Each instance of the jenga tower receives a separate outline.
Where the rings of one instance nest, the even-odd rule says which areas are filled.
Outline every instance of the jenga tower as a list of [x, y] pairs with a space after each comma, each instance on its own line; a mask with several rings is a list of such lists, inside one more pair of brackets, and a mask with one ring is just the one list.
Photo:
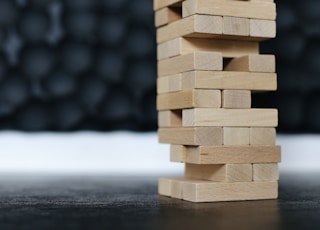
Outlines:
[[278, 123], [277, 109], [251, 109], [251, 93], [262, 91], [273, 91], [277, 89], [277, 76], [275, 72], [275, 56], [259, 54], [259, 41], [274, 38], [276, 34], [276, 8], [273, 0], [154, 0], [155, 20], [157, 31], [158, 54], [157, 107], [159, 112], [158, 127], [159, 142], [171, 144], [170, 153], [171, 162], [185, 162], [185, 178], [159, 179], [159, 194], [195, 202], [207, 202], [245, 200], [276, 199], [278, 195], [278, 163], [281, 159], [280, 146], [276, 146], [276, 127]]

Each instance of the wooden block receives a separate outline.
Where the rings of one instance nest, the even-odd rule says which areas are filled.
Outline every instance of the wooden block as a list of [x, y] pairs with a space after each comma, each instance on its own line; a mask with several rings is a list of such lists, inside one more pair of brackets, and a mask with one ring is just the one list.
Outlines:
[[157, 43], [162, 43], [176, 38], [188, 36], [193, 37], [204, 37], [202, 38], [214, 37], [218, 35], [222, 35], [222, 16], [200, 15], [193, 15], [195, 16], [188, 17], [174, 22], [162, 27], [157, 30]]
[[249, 145], [250, 140], [249, 139], [250, 134], [249, 129], [250, 128], [232, 127], [223, 127], [224, 141], [224, 145], [233, 145], [238, 146], [245, 145]]
[[225, 65], [224, 70], [227, 71], [231, 71], [250, 72], [259, 72], [274, 73], [275, 71], [275, 56], [273, 55], [253, 55], [255, 54], [232, 59]]
[[182, 119], [183, 127], [211, 126], [239, 127], [276, 127], [278, 124], [278, 114], [277, 109], [235, 109], [197, 108], [192, 109], [187, 109], [183, 110], [182, 115]]
[[255, 73], [223, 71], [190, 71], [182, 74], [182, 90], [193, 89], [219, 89], [242, 90], [267, 91], [273, 91], [277, 89], [277, 75], [274, 73]]
[[154, 9], [155, 11], [165, 7], [169, 7], [169, 6], [173, 7], [177, 7], [180, 6], [180, 8], [183, 0], [154, 0]]
[[[197, 38], [223, 40], [233, 40], [254, 41], [256, 42], [265, 40], [268, 38], [259, 34], [259, 36], [251, 36], [249, 32], [248, 35], [244, 35], [244, 29], [238, 29], [240, 30], [233, 29], [233, 34], [236, 30], [239, 35], [231, 34], [230, 29], [226, 28], [225, 34], [223, 31], [223, 20], [221, 16], [209, 15], [194, 15], [173, 22], [167, 25], [158, 28], [157, 33], [157, 43], [160, 44], [178, 38], [184, 37], [193, 38]], [[260, 23], [252, 27], [252, 31], [257, 31], [256, 27], [259, 27]], [[256, 34], [255, 32], [251, 34]]]
[[160, 195], [167, 196], [171, 196], [171, 185], [172, 179], [160, 178], [158, 184], [158, 192]]
[[183, 182], [182, 184], [180, 180], [172, 180], [171, 183], [171, 197], [173, 198], [182, 199], [183, 197]]
[[223, 19], [223, 34], [229, 35], [244, 36], [249, 36], [250, 34], [250, 21], [248, 18], [244, 18], [234, 17], [224, 16]]
[[266, 20], [254, 19], [250, 19], [250, 36], [257, 37], [271, 38], [275, 38], [276, 36], [276, 22], [272, 20]]
[[279, 173], [278, 164], [276, 163], [268, 163], [266, 164], [253, 164], [253, 177], [254, 181], [278, 181], [279, 179]]
[[234, 109], [251, 108], [251, 91], [249, 90], [223, 90], [222, 93], [222, 108], [230, 109]]
[[200, 108], [204, 107], [205, 108], [221, 108], [221, 90], [212, 90], [196, 89], [193, 90], [183, 91], [173, 93], [163, 94], [159, 94], [157, 97], [157, 110], [170, 110], [188, 108], [193, 108], [195, 107]]
[[[165, 178], [161, 178], [159, 181], [159, 194], [161, 195], [168, 196], [166, 192], [172, 192], [169, 196], [173, 197], [173, 193], [177, 193], [179, 198], [181, 193], [181, 199], [194, 202], [211, 202], [230, 201], [251, 200], [272, 199], [276, 199], [278, 196], [278, 182], [235, 182], [233, 183], [217, 182], [198, 180], [183, 178], [175, 178], [171, 179]], [[175, 184], [175, 188], [171, 188], [173, 184]], [[170, 186], [170, 189], [167, 188]]]
[[170, 161], [173, 162], [179, 162], [181, 163], [186, 162], [186, 147], [182, 145], [170, 145]]
[[[188, 163], [193, 163], [189, 161], [191, 160], [187, 160], [187, 155], [189, 159], [190, 157], [190, 149], [188, 150], [187, 146], [181, 145], [177, 145], [171, 144], [170, 147], [170, 160], [171, 162]], [[194, 162], [197, 162], [197, 160], [194, 160]], [[196, 158], [195, 156], [194, 158]]]
[[170, 110], [168, 111], [159, 111], [158, 114], [158, 126], [161, 127], [182, 127], [182, 110]]
[[167, 41], [158, 45], [157, 52], [157, 56], [158, 60], [160, 60], [176, 56], [182, 55], [196, 51], [220, 52], [224, 58], [230, 58], [239, 57], [251, 54], [259, 54], [259, 43], [256, 41], [244, 41], [222, 40], [217, 39], [195, 38], [177, 38], [172, 40]]
[[275, 199], [278, 197], [278, 182], [243, 182], [227, 183], [219, 182], [197, 181], [192, 181], [184, 180], [182, 184], [182, 199], [189, 201], [196, 202], [212, 202], [227, 201], [250, 200]]
[[159, 61], [158, 64], [158, 77], [171, 75], [189, 71], [198, 70], [222, 70], [223, 66], [223, 61], [222, 54], [217, 52], [209, 52], [197, 51], [192, 53], [171, 58]]
[[186, 164], [185, 171], [185, 177], [191, 179], [196, 179], [213, 181], [218, 182], [249, 182], [253, 180], [252, 175], [253, 174], [252, 169], [252, 164], [235, 164], [213, 165], [206, 165], [190, 164]]
[[180, 74], [176, 74], [174, 75], [158, 78], [157, 81], [157, 92], [158, 94], [174, 92], [181, 91], [182, 89], [182, 75]]
[[181, 145], [223, 145], [223, 131], [221, 127], [198, 127], [196, 128], [159, 128], [158, 133], [159, 143], [165, 143]]
[[272, 146], [276, 144], [276, 129], [274, 128], [268, 128], [262, 127], [264, 128], [258, 127], [253, 127], [255, 128], [250, 128], [250, 145], [268, 145]]
[[169, 24], [169, 23], [173, 22], [182, 18], [182, 15], [181, 8], [175, 7], [165, 7], [155, 12], [155, 26], [158, 27]]
[[186, 17], [197, 14], [206, 15], [217, 15], [238, 17], [259, 19], [274, 20], [276, 19], [276, 8], [274, 3], [261, 1], [261, 2], [236, 1], [216, 0], [187, 0], [183, 2], [182, 7], [183, 17]]
[[235, 164], [258, 163], [277, 163], [281, 161], [281, 150], [280, 146], [200, 146], [196, 147], [192, 146], [186, 146], [179, 148], [176, 146], [174, 151], [170, 152], [171, 159], [175, 159], [174, 163], [175, 162], [183, 162], [193, 164]]

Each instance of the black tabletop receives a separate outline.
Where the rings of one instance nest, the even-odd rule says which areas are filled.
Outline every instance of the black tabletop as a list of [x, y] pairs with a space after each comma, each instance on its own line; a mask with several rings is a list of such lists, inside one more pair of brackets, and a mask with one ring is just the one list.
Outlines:
[[157, 196], [157, 178], [149, 176], [75, 176], [71, 177], [55, 176], [0, 176], [0, 229], [133, 229], [320, 229], [320, 173], [296, 174], [282, 174], [279, 191], [279, 200], [254, 201], [242, 202], [194, 203]]

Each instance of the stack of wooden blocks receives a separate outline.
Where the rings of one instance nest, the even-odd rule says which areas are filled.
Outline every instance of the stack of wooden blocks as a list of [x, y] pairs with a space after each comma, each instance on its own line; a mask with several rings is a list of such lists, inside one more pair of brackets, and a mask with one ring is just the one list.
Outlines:
[[281, 159], [280, 146], [276, 146], [276, 127], [278, 123], [277, 109], [251, 109], [251, 93], [277, 90], [277, 76], [275, 72], [275, 56], [259, 54], [259, 41], [276, 37], [276, 6], [272, 0], [154, 0], [155, 22], [157, 29], [158, 56], [157, 103], [159, 128], [158, 133], [160, 143], [170, 143], [170, 158], [172, 162], [185, 162], [185, 178], [159, 179], [159, 194], [195, 202], [273, 199], [278, 198], [278, 164]]

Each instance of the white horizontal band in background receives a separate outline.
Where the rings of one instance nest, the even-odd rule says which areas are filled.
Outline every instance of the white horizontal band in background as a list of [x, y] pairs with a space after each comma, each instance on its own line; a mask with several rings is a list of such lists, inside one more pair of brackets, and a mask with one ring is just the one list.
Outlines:
[[[11, 173], [18, 174], [25, 173], [80, 174], [84, 175], [89, 174], [139, 174], [154, 175], [183, 174], [183, 169], [184, 165], [179, 163], [171, 163], [169, 160], [169, 145], [165, 144], [158, 144], [158, 138], [156, 132], [146, 133], [120, 132], [86, 132], [64, 133], [34, 133], [12, 132], [0, 132], [0, 173]], [[309, 171], [320, 170], [320, 135], [277, 135], [277, 144], [282, 145], [282, 162], [280, 165], [280, 172], [289, 171]]]

